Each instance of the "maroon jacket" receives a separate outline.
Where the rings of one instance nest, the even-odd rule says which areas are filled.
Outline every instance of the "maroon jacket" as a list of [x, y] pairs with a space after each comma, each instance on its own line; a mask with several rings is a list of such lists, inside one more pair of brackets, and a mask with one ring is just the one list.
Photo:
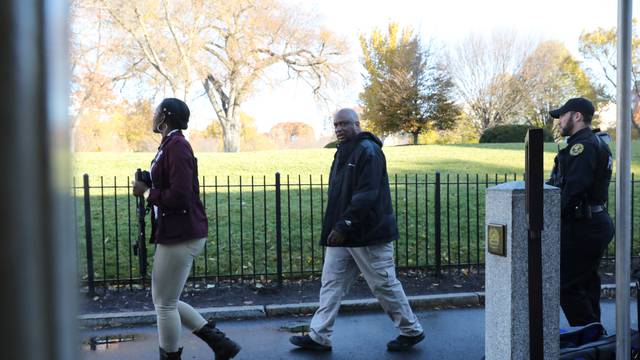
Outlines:
[[208, 233], [208, 224], [204, 208], [199, 196], [199, 185], [197, 171], [197, 163], [190, 145], [181, 132], [178, 131], [163, 139], [151, 168], [151, 174], [153, 186], [146, 201], [153, 207], [157, 207], [157, 215], [152, 211], [152, 228], [151, 243], [170, 244], [206, 237]]

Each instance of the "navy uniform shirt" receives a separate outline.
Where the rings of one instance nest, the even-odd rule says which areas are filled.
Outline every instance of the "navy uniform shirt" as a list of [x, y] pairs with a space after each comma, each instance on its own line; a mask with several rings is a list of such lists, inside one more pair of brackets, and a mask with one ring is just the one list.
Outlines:
[[612, 173], [612, 155], [607, 143], [589, 128], [583, 128], [568, 139], [568, 145], [558, 153], [554, 161], [554, 166], [548, 184], [561, 188], [561, 207], [563, 216], [567, 215], [571, 209], [579, 204], [588, 205], [604, 205], [608, 198], [608, 188]]

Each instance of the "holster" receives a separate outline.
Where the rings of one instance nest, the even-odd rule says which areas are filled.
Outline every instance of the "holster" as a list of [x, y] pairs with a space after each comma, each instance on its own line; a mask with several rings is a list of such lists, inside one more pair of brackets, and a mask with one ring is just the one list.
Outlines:
[[590, 219], [592, 218], [592, 214], [591, 207], [586, 201], [580, 201], [576, 203], [576, 204], [572, 206], [572, 210], [570, 216], [571, 218], [576, 220], [585, 219]]

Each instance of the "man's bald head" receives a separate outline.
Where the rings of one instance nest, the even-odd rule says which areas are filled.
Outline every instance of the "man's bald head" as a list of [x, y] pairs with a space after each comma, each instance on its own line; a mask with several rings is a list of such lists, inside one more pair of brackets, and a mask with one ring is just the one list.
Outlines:
[[334, 125], [335, 131], [337, 138], [340, 142], [347, 141], [355, 137], [359, 133], [361, 132], [358, 114], [353, 109], [347, 108], [343, 108], [336, 112], [334, 116]]
[[357, 113], [357, 112], [350, 108], [342, 108], [335, 113], [334, 118], [340, 118], [345, 120], [349, 120], [353, 122], [359, 122], [359, 117]]

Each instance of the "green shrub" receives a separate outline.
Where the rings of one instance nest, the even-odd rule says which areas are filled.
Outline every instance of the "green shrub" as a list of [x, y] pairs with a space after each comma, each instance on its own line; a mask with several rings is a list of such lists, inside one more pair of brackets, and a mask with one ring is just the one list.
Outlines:
[[[499, 125], [485, 130], [478, 141], [481, 143], [520, 143], [524, 142], [527, 132], [533, 126], [525, 125]], [[543, 138], [544, 142], [553, 142], [554, 140], [553, 135], [547, 129], [543, 129]]]
[[[617, 137], [617, 135], [616, 128], [610, 128], [604, 131], [609, 134], [611, 137], [613, 142], [615, 142]], [[638, 132], [633, 126], [631, 129], [631, 138], [632, 140], [636, 140], [640, 139], [640, 137]], [[614, 145], [609, 145], [612, 146]]]
[[337, 140], [330, 142], [325, 145], [324, 148], [337, 148], [338, 140]]

